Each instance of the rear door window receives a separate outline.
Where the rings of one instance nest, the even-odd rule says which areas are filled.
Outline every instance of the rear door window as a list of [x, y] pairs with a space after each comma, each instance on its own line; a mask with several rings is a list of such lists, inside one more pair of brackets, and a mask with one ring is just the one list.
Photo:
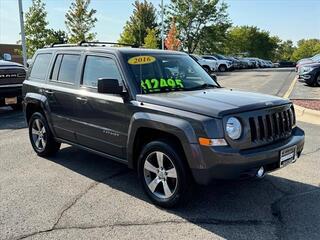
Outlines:
[[45, 81], [46, 76], [49, 68], [49, 64], [51, 59], [51, 53], [42, 53], [37, 55], [32, 67], [31, 73], [30, 74], [30, 78], [38, 79], [42, 81]]
[[86, 58], [84, 70], [83, 77], [82, 85], [86, 87], [97, 88], [97, 83], [99, 78], [113, 79], [117, 79], [120, 83], [121, 77], [121, 76], [118, 68], [115, 61], [112, 59], [107, 57], [99, 56], [87, 56]]
[[72, 84], [74, 84], [76, 80], [76, 77], [80, 60], [80, 55], [70, 54], [64, 54], [62, 57], [60, 68], [57, 79], [60, 82]]

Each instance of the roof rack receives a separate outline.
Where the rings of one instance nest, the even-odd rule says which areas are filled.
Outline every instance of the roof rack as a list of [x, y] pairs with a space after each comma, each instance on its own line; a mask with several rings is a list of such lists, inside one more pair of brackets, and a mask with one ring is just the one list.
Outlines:
[[101, 46], [110, 45], [127, 46], [135, 48], [138, 48], [139, 46], [140, 45], [128, 44], [124, 43], [108, 42], [92, 41], [94, 42], [82, 41], [77, 44], [80, 46], [86, 45], [89, 46], [94, 46], [99, 45]]
[[60, 47], [69, 47], [86, 46], [103, 46], [103, 47], [107, 45], [124, 46], [128, 46], [134, 48], [139, 48], [139, 46], [138, 45], [122, 43], [108, 42], [101, 42], [95, 41], [91, 42], [85, 41], [80, 41], [79, 43], [73, 44], [69, 44], [53, 43], [49, 45], [45, 46], [45, 48]]

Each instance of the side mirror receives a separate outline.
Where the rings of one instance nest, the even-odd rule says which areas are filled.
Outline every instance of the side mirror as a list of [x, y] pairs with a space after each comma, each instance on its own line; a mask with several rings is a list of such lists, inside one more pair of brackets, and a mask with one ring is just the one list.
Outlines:
[[118, 80], [117, 79], [113, 79], [99, 78], [98, 81], [98, 93], [118, 94], [120, 94], [120, 96], [123, 92], [123, 87], [121, 86], [120, 85]]
[[3, 59], [6, 61], [11, 61], [12, 59], [12, 58], [11, 54], [7, 53], [4, 53], [3, 55]]

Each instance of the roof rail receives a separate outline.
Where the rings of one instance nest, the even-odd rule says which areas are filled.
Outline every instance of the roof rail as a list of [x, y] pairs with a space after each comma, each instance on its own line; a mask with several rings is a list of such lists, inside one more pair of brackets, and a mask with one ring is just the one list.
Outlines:
[[86, 45], [89, 46], [94, 46], [99, 45], [101, 46], [110, 45], [127, 46], [135, 48], [137, 48], [140, 46], [138, 45], [124, 43], [108, 42], [93, 41], [91, 42], [86, 41], [82, 41], [77, 44], [80, 46]]
[[47, 45], [43, 48], [61, 47], [68, 47], [85, 46], [102, 46], [109, 45], [128, 46], [134, 48], [139, 48], [140, 46], [138, 45], [122, 43], [109, 42], [105, 42], [91, 41], [93, 42], [85, 41], [81, 41], [75, 44], [69, 44], [53, 43], [49, 45]]
[[44, 48], [59, 47], [71, 47], [80, 46], [77, 44], [73, 44], [59, 43], [52, 43], [52, 44], [44, 46]]

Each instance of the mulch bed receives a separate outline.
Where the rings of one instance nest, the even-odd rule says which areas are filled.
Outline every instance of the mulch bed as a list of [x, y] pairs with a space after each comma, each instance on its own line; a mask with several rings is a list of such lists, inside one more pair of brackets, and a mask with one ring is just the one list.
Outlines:
[[292, 100], [294, 104], [299, 105], [299, 106], [314, 110], [316, 110], [320, 111], [320, 100]]

